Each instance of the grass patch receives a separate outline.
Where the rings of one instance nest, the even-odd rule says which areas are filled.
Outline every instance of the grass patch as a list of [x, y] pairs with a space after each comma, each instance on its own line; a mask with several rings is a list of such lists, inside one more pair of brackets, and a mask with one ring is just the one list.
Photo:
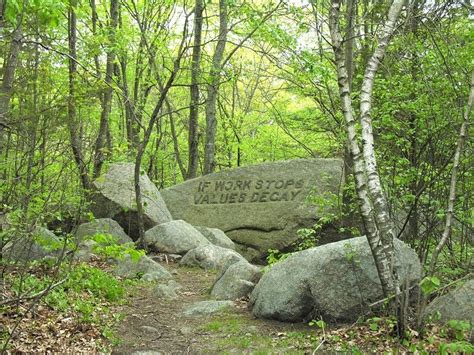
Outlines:
[[245, 323], [243, 320], [234, 318], [235, 319], [219, 320], [214, 320], [202, 326], [201, 329], [205, 331], [214, 332], [224, 332], [234, 334], [239, 333], [243, 330], [245, 330]]

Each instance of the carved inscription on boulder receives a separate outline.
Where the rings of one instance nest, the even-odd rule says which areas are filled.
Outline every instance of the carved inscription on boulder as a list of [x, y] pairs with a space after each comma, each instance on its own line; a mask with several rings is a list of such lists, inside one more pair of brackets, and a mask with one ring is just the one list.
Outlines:
[[256, 180], [244, 179], [246, 180], [214, 180], [200, 181], [194, 194], [194, 204], [198, 205], [203, 204], [223, 204], [246, 203], [283, 202], [294, 201], [303, 190], [305, 183], [304, 179], [297, 179], [264, 180], [260, 179]]
[[[174, 219], [182, 219], [194, 225], [221, 229], [236, 243], [260, 257], [264, 256], [269, 249], [283, 249], [298, 238], [297, 229], [311, 227], [320, 218], [329, 213], [334, 213], [329, 204], [310, 205], [307, 196], [313, 194], [321, 197], [339, 193], [342, 175], [342, 161], [335, 159], [298, 159], [250, 166], [232, 169], [190, 180], [178, 185], [162, 190], [161, 193]], [[248, 256], [243, 249], [238, 250]]]

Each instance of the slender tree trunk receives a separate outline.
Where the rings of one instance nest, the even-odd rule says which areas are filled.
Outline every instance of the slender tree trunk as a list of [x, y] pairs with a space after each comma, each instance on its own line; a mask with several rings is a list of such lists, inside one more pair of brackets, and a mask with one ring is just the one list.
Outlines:
[[396, 290], [395, 281], [393, 275], [394, 271], [392, 267], [394, 254], [393, 243], [395, 236], [393, 222], [389, 215], [389, 208], [382, 187], [377, 169], [377, 164], [375, 154], [371, 112], [372, 106], [372, 94], [375, 77], [379, 65], [383, 59], [389, 42], [395, 30], [396, 23], [398, 19], [405, 1], [403, 0], [394, 0], [390, 8], [388, 14], [388, 18], [382, 29], [378, 39], [378, 44], [366, 67], [361, 89], [360, 100], [360, 111], [362, 131], [362, 141], [365, 169], [367, 176], [367, 185], [374, 209], [374, 214], [379, 233], [377, 244], [381, 245], [382, 253], [386, 256], [383, 260], [386, 264], [384, 267], [384, 275], [382, 283], [385, 287], [386, 295], [393, 294]]
[[[408, 217], [408, 224], [409, 230], [408, 234], [411, 242], [417, 240], [419, 232], [418, 223], [419, 225], [418, 200], [419, 182], [418, 178], [414, 177], [410, 185], [410, 192], [415, 198]], [[417, 119], [415, 111], [413, 110], [409, 113], [410, 141], [410, 149], [409, 158], [411, 166], [417, 169], [418, 167], [418, 138]], [[414, 0], [410, 13], [409, 30], [413, 36], [415, 44], [417, 40], [418, 20], [420, 0]], [[418, 59], [418, 52], [416, 46], [413, 46], [411, 65], [411, 78], [413, 83], [418, 83], [418, 74], [420, 67], [420, 63]], [[415, 102], [417, 94], [414, 92], [411, 98]]]
[[451, 234], [454, 215], [454, 207], [456, 196], [457, 174], [460, 164], [461, 155], [466, 141], [474, 100], [474, 70], [471, 75], [471, 79], [469, 96], [462, 123], [455, 153], [451, 175], [450, 189], [447, 212], [445, 225], [442, 236], [435, 249], [432, 254], [428, 275], [433, 275], [435, 269], [439, 254], [449, 238]]
[[142, 142], [138, 145], [136, 159], [135, 158], [134, 177], [135, 199], [137, 207], [137, 220], [139, 236], [136, 243], [140, 246], [144, 246], [144, 238], [145, 232], [143, 215], [144, 211], [141, 192], [140, 181], [140, 176], [141, 164], [144, 153], [148, 144], [154, 127], [164, 104], [169, 91], [174, 83], [177, 74], [180, 68], [180, 63], [185, 51], [185, 42], [187, 35], [187, 28], [188, 24], [186, 19], [182, 38], [175, 61], [174, 59], [173, 69], [168, 79], [162, 89], [160, 89], [160, 95], [157, 103], [153, 111], [144, 134]]
[[[348, 0], [347, 3], [346, 20], [345, 61], [345, 65], [347, 69], [348, 81], [349, 90], [352, 92], [352, 87], [354, 68], [354, 59], [353, 61], [354, 51], [355, 23], [357, 4], [357, 0]], [[351, 155], [350, 142], [346, 142], [344, 148], [343, 163], [344, 161], [344, 180], [346, 184], [349, 180], [349, 176], [353, 175], [353, 167]], [[344, 208], [348, 211], [353, 202], [352, 193], [348, 189], [344, 189], [342, 199]]]
[[3, 29], [5, 20], [4, 13], [5, 15], [6, 5], [6, 0], [0, 0], [0, 33]]
[[21, 47], [22, 31], [21, 21], [13, 32], [9, 52], [4, 62], [2, 82], [0, 88], [0, 156], [4, 150], [3, 146], [4, 142], [4, 129], [9, 127], [9, 122], [8, 117], [10, 109], [10, 103], [13, 87], [13, 83]]
[[218, 40], [212, 60], [209, 82], [207, 86], [207, 99], [205, 108], [206, 120], [206, 128], [204, 160], [204, 174], [208, 174], [213, 172], [215, 168], [215, 146], [217, 122], [216, 113], [216, 107], [220, 76], [222, 69], [222, 62], [226, 44], [228, 28], [227, 21], [227, 0], [219, 0], [219, 19], [220, 19]]
[[346, 66], [346, 57], [343, 49], [341, 32], [339, 28], [340, 8], [340, 1], [333, 0], [331, 10], [329, 23], [333, 48], [336, 60], [339, 90], [343, 113], [346, 123], [346, 129], [352, 155], [358, 200], [369, 244], [372, 251], [384, 294], [387, 297], [395, 292], [395, 287], [392, 267], [393, 247], [393, 227], [388, 215], [388, 210], [377, 172], [375, 157], [373, 147], [373, 139], [371, 119], [370, 115], [372, 90], [373, 83], [378, 66], [383, 57], [390, 38], [393, 33], [395, 24], [404, 2], [403, 0], [394, 1], [389, 11], [388, 19], [381, 32], [378, 45], [369, 61], [362, 86], [361, 99], [361, 113], [363, 150], [361, 152], [357, 139], [356, 121], [351, 96], [350, 81]]
[[203, 0], [195, 0], [194, 17], [194, 39], [192, 57], [190, 96], [189, 131], [188, 146], [189, 147], [188, 160], [187, 178], [194, 178], [197, 174], [199, 159], [199, 124], [198, 120], [199, 116], [199, 85], [200, 71], [202, 36], [203, 12]]
[[135, 120], [135, 108], [131, 98], [127, 80], [127, 59], [124, 55], [120, 60], [120, 64], [122, 80], [122, 89], [124, 98], [125, 116], [126, 135], [129, 148], [132, 150], [135, 150], [138, 143], [138, 134], [136, 125]]
[[89, 190], [91, 186], [86, 164], [83, 156], [81, 140], [80, 134], [81, 130], [81, 124], [79, 120], [77, 120], [76, 113], [75, 88], [75, 83], [77, 72], [77, 53], [76, 49], [77, 35], [77, 22], [75, 10], [76, 0], [71, 0], [68, 15], [68, 34], [69, 56], [69, 87], [68, 110], [68, 125], [71, 143], [71, 147], [76, 164], [78, 168], [82, 186], [85, 190]]
[[350, 89], [352, 93], [352, 85], [354, 70], [354, 64], [353, 57], [354, 53], [353, 46], [354, 48], [355, 26], [355, 20], [357, 5], [357, 0], [347, 0], [346, 22], [346, 26], [345, 53], [345, 64], [347, 72], [349, 89]]
[[[112, 100], [113, 94], [112, 81], [114, 70], [115, 53], [113, 49], [109, 49], [106, 62], [105, 91], [103, 96], [101, 117], [99, 130], [95, 146], [94, 167], [93, 175], [95, 179], [100, 175], [102, 166], [105, 160], [104, 150], [109, 128], [109, 118], [111, 110]], [[110, 0], [110, 13], [109, 36], [109, 45], [112, 46], [115, 41], [115, 34], [118, 21], [119, 5], [118, 0]]]
[[173, 145], [174, 152], [176, 161], [180, 170], [181, 175], [184, 180], [186, 179], [187, 173], [180, 154], [178, 138], [177, 134], [171, 105], [168, 100], [166, 100], [166, 104], [168, 112], [169, 119], [170, 121], [170, 128], [172, 137]]
[[39, 121], [38, 102], [38, 98], [39, 94], [38, 89], [38, 74], [40, 59], [39, 45], [37, 44], [35, 47], [34, 59], [33, 82], [33, 109], [32, 122], [27, 123], [28, 127], [27, 131], [29, 132], [28, 136], [29, 140], [28, 149], [28, 157], [26, 177], [25, 184], [25, 188], [26, 192], [24, 202], [24, 210], [26, 214], [31, 198], [31, 187], [33, 180], [33, 168], [35, 164], [35, 155], [37, 143], [37, 130]]
[[[96, 5], [96, 1], [94, 0], [90, 0], [91, 12], [92, 29], [92, 33], [95, 37], [97, 34], [97, 29], [98, 17]], [[97, 77], [100, 78], [101, 76], [100, 66], [99, 55], [95, 53], [94, 57], [94, 61], [96, 72]], [[103, 94], [101, 94], [100, 97], [101, 103], [103, 99]]]

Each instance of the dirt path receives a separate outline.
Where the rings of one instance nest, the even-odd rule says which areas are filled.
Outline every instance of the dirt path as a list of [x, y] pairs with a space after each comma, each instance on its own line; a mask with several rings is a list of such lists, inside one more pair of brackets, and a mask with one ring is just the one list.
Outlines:
[[[281, 352], [285, 350], [298, 350], [304, 353], [314, 349], [314, 342], [309, 327], [303, 324], [294, 325], [277, 322], [257, 320], [252, 317], [245, 302], [236, 302], [236, 307], [230, 311], [211, 316], [184, 317], [183, 310], [190, 304], [209, 299], [209, 292], [217, 273], [196, 269], [183, 268], [171, 263], [164, 266], [174, 274], [174, 279], [181, 287], [177, 292], [178, 296], [177, 300], [165, 300], [154, 295], [154, 286], [142, 286], [130, 295], [131, 301], [123, 310], [125, 317], [120, 323], [117, 330], [117, 334], [122, 343], [114, 348], [114, 353], [129, 353], [149, 351], [166, 354], [201, 353], [218, 353]], [[291, 336], [298, 337], [300, 341], [292, 341]], [[294, 344], [298, 344], [296, 349]]]

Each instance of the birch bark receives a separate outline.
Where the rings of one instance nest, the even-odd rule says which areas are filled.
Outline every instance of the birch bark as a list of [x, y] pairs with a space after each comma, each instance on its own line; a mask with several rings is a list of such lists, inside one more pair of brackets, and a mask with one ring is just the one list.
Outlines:
[[388, 15], [388, 19], [380, 32], [377, 46], [367, 65], [361, 90], [360, 117], [362, 128], [362, 151], [357, 140], [359, 135], [356, 126], [356, 119], [351, 94], [351, 82], [346, 66], [348, 62], [348, 54], [343, 47], [343, 40], [339, 25], [341, 1], [333, 0], [330, 12], [329, 24], [332, 43], [337, 69], [339, 91], [351, 155], [353, 160], [358, 202], [363, 219], [365, 231], [372, 251], [384, 294], [388, 296], [395, 292], [395, 282], [392, 268], [393, 248], [393, 225], [388, 214], [388, 208], [377, 171], [374, 147], [371, 116], [371, 103], [373, 84], [378, 67], [385, 53], [386, 48], [395, 29], [395, 25], [405, 0], [396, 0], [392, 3]]

